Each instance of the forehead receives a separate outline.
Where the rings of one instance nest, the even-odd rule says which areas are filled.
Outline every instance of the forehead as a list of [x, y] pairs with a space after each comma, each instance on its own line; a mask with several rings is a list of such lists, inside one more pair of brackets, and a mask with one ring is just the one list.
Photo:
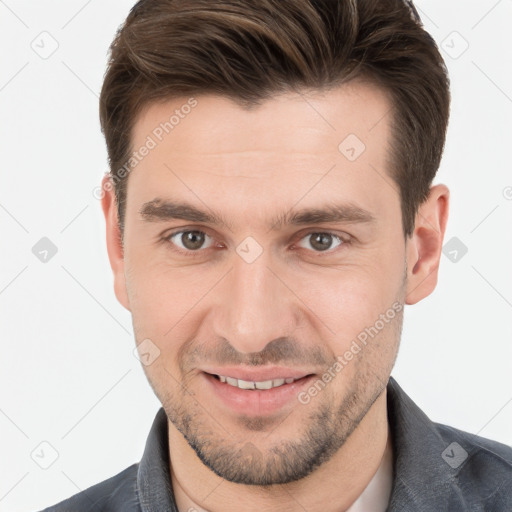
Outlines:
[[[377, 206], [383, 193], [398, 195], [387, 177], [390, 134], [391, 103], [386, 93], [372, 84], [353, 81], [328, 91], [299, 91], [275, 96], [248, 110], [227, 98], [214, 95], [200, 95], [191, 100], [185, 97], [149, 105], [136, 120], [132, 135], [132, 149], [136, 151], [148, 145], [152, 148], [138, 161], [129, 175], [128, 202], [137, 207], [155, 198], [184, 197], [199, 206], [202, 198], [208, 198], [209, 204], [229, 210], [228, 215], [233, 215], [251, 205], [254, 212], [262, 205], [267, 211], [272, 205], [287, 208], [300, 199], [303, 206], [319, 205], [327, 194], [339, 191], [343, 197], [336, 198], [357, 204], [358, 199], [366, 198], [367, 205], [372, 202]], [[383, 186], [383, 178], [391, 187]]]
[[132, 135], [132, 144], [134, 149], [142, 146], [149, 135], [162, 147], [167, 142], [173, 153], [200, 154], [240, 153], [253, 150], [279, 153], [282, 158], [287, 148], [289, 157], [303, 153], [328, 152], [338, 156], [340, 144], [350, 133], [359, 138], [366, 146], [379, 145], [386, 141], [391, 103], [386, 92], [369, 82], [353, 81], [327, 91], [311, 90], [301, 90], [278, 95], [265, 100], [259, 105], [247, 110], [227, 97], [210, 94], [194, 97], [195, 106], [191, 107], [189, 96], [162, 102], [149, 104], [140, 114], [134, 124]]

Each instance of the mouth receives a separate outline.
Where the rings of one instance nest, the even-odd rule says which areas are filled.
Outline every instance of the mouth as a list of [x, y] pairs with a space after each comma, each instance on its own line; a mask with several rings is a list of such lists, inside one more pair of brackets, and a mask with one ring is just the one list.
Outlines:
[[274, 369], [255, 372], [241, 371], [237, 368], [230, 369], [225, 368], [200, 372], [202, 376], [208, 385], [205, 390], [212, 395], [208, 398], [214, 402], [218, 400], [222, 407], [227, 407], [229, 412], [254, 417], [283, 412], [284, 409], [299, 405], [298, 398], [299, 393], [314, 378], [316, 374], [292, 371], [285, 369]]

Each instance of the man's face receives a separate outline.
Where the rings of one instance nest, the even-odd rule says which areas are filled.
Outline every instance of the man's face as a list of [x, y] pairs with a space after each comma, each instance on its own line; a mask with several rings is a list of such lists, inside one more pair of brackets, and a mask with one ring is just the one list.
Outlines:
[[[123, 268], [116, 276], [116, 296], [132, 313], [136, 342], [158, 347], [160, 355], [144, 369], [172, 424], [181, 432], [203, 462], [224, 479], [247, 484], [284, 483], [302, 478], [331, 457], [341, 446], [385, 388], [398, 349], [406, 290], [406, 245], [402, 229], [399, 192], [391, 177], [387, 160], [390, 141], [390, 103], [386, 95], [372, 85], [353, 82], [321, 95], [292, 93], [276, 97], [249, 111], [219, 96], [197, 96], [197, 104], [158, 142], [154, 130], [185, 104], [188, 98], [152, 105], [137, 119], [132, 136], [133, 149], [146, 145], [149, 135], [157, 143], [128, 176]], [[173, 218], [164, 214], [166, 201], [203, 211], [205, 217]], [[322, 212], [330, 207], [342, 213], [337, 220], [322, 218]], [[318, 210], [318, 216], [299, 216], [305, 210]], [[207, 215], [219, 217], [224, 223], [205, 220]]]

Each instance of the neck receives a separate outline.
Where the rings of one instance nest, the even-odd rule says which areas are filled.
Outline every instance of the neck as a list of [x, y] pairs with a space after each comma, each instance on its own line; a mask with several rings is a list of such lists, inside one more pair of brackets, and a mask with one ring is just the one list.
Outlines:
[[385, 388], [361, 422], [334, 456], [308, 476], [298, 481], [285, 484], [265, 487], [236, 484], [222, 479], [203, 464], [181, 434], [169, 422], [169, 442], [172, 486], [179, 512], [186, 512], [190, 510], [213, 512], [240, 512], [240, 503], [244, 504], [244, 512], [264, 512], [274, 510], [289, 512], [301, 509], [310, 512], [336, 512], [345, 511], [357, 500], [377, 471], [387, 448], [390, 449], [390, 435], [387, 418], [386, 390]]

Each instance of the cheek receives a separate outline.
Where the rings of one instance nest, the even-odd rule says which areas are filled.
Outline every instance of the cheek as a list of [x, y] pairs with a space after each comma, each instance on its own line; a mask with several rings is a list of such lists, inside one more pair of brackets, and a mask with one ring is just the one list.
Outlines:
[[404, 301], [404, 260], [399, 251], [391, 251], [387, 247], [366, 256], [364, 262], [345, 268], [331, 269], [327, 272], [305, 282], [296, 290], [297, 294], [313, 313], [308, 318], [318, 326], [318, 332], [323, 332], [330, 341], [331, 349], [337, 353], [342, 353], [359, 334], [379, 321], [382, 315], [387, 315], [386, 327], [383, 331], [388, 332], [388, 328], [395, 324], [394, 319], [398, 301]]
[[183, 329], [182, 325], [186, 325], [187, 321], [193, 318], [197, 306], [210, 292], [221, 274], [217, 270], [194, 267], [175, 268], [161, 262], [146, 258], [137, 260], [131, 259], [127, 279], [131, 310], [134, 320], [140, 330], [139, 335], [160, 337], [171, 336]]

